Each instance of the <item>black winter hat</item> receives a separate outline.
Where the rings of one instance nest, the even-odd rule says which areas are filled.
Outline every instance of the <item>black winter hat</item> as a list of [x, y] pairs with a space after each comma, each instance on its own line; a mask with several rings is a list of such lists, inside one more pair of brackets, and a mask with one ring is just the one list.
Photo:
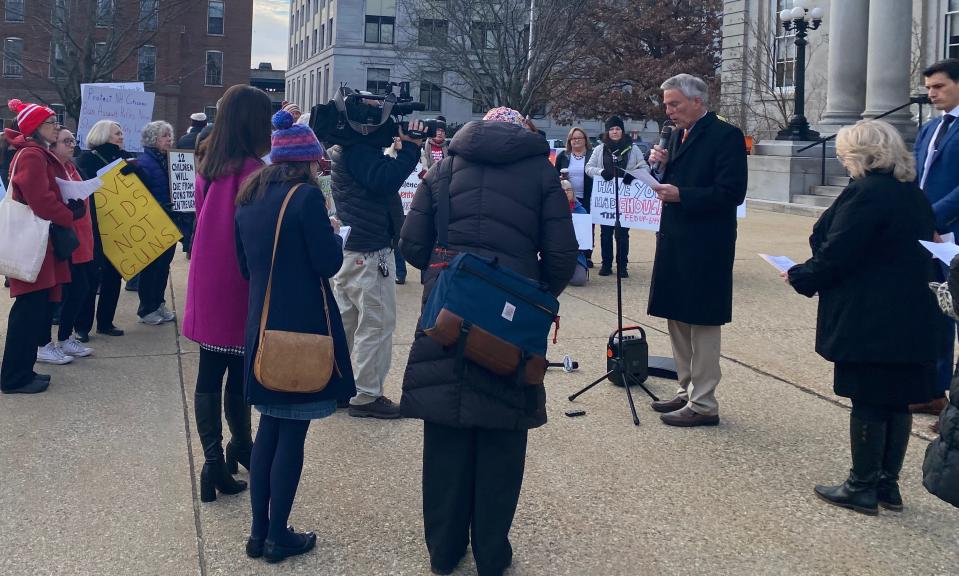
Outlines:
[[607, 119], [605, 123], [605, 130], [607, 131], [613, 127], [618, 127], [625, 132], [625, 128], [623, 120], [618, 116], [614, 115]]

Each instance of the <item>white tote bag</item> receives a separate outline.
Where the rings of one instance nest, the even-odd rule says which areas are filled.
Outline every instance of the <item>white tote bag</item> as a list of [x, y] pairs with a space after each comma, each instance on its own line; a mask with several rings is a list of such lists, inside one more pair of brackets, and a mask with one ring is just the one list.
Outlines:
[[29, 283], [35, 282], [42, 266], [46, 254], [49, 235], [50, 222], [36, 216], [29, 206], [13, 199], [14, 193], [13, 179], [19, 154], [16, 155], [11, 168], [10, 189], [0, 202], [0, 274]]

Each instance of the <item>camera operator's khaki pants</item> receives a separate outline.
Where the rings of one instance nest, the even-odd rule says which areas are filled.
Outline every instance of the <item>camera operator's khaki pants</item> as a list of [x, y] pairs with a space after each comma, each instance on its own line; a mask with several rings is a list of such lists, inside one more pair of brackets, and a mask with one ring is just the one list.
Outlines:
[[[392, 351], [392, 337], [396, 321], [395, 262], [392, 250], [388, 248], [369, 254], [345, 251], [341, 269], [333, 278], [332, 286], [342, 319], [351, 355], [357, 395], [349, 402], [354, 405], [367, 404], [382, 396], [384, 382], [390, 368]], [[380, 272], [377, 266], [383, 256], [390, 272], [386, 278]]]
[[677, 396], [687, 400], [691, 409], [699, 414], [708, 415], [718, 415], [718, 402], [715, 397], [715, 390], [722, 376], [720, 366], [721, 326], [710, 326], [689, 324], [669, 319], [667, 324], [679, 381]]

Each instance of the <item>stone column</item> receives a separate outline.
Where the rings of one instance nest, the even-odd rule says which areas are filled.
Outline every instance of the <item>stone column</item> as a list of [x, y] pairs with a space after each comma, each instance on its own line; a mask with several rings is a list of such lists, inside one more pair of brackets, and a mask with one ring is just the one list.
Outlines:
[[[863, 118], [874, 117], [907, 102], [911, 91], [910, 69], [912, 17], [912, 2], [900, 0], [871, 0], [869, 10], [868, 53], [866, 87], [866, 104]], [[906, 108], [884, 119], [897, 127], [907, 139], [914, 138], [916, 126], [912, 123], [910, 110]]]
[[832, 0], [828, 17], [826, 21], [829, 31], [827, 100], [826, 109], [820, 122], [825, 133], [835, 132], [843, 125], [854, 123], [860, 119], [865, 108], [866, 96], [866, 82], [869, 0]]

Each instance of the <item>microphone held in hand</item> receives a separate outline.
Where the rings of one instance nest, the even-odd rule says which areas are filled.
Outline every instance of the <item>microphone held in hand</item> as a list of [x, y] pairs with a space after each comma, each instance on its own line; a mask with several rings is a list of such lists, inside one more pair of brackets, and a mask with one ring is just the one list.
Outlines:
[[[660, 148], [665, 149], [674, 129], [674, 125], [671, 120], [667, 120], [663, 123], [660, 135], [660, 139], [658, 145]], [[651, 170], [658, 173], [662, 167], [660, 162], [656, 162], [651, 166]]]

